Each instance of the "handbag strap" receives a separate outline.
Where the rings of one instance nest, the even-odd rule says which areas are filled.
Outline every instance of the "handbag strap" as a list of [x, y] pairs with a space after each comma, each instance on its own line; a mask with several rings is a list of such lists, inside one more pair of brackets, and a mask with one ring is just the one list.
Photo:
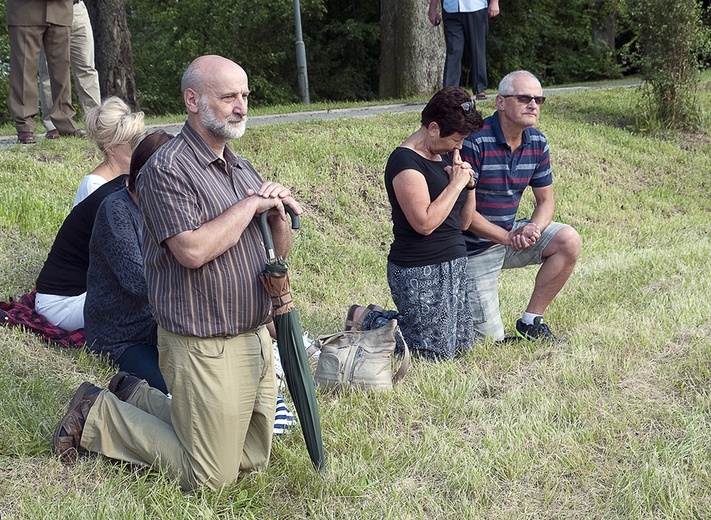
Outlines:
[[404, 350], [403, 357], [401, 364], [399, 368], [393, 377], [393, 382], [396, 383], [402, 379], [408, 371], [410, 363], [410, 352], [399, 327], [396, 327], [396, 333], [398, 335], [404, 346]]

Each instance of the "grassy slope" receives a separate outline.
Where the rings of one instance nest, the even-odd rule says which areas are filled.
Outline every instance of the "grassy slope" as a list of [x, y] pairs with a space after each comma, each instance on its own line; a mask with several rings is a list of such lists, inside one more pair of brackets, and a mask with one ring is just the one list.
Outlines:
[[[77, 385], [86, 378], [105, 385], [112, 371], [94, 357], [50, 347], [23, 331], [0, 328], [0, 509], [4, 518], [641, 518], [708, 518], [711, 514], [710, 396], [711, 336], [709, 203], [710, 136], [639, 137], [630, 131], [634, 89], [551, 96], [539, 125], [552, 143], [558, 219], [576, 226], [583, 238], [583, 252], [573, 277], [547, 313], [548, 322], [567, 342], [546, 346], [482, 343], [462, 360], [434, 365], [418, 363], [392, 393], [323, 395], [320, 404], [329, 469], [322, 478], [312, 471], [299, 432], [276, 440], [269, 468], [221, 491], [186, 495], [163, 475], [90, 456], [65, 469], [49, 452], [51, 432]], [[351, 302], [390, 304], [384, 262], [390, 240], [387, 203], [382, 186], [382, 170], [390, 150], [417, 127], [417, 113], [340, 121], [291, 124], [254, 128], [234, 146], [265, 175], [292, 186], [307, 209], [291, 255], [294, 291], [304, 327], [313, 336], [339, 329]], [[0, 151], [0, 298], [14, 297], [30, 289], [82, 175], [99, 160], [88, 142], [62, 140]], [[503, 273], [501, 295], [505, 323], [509, 329], [525, 304], [536, 270]], [[711, 90], [701, 94], [707, 112], [711, 106]]]

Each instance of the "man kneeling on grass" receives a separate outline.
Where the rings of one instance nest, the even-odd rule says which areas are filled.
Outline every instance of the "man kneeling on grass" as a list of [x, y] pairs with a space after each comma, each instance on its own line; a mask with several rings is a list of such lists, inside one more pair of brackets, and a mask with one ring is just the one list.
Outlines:
[[267, 260], [256, 216], [275, 207], [269, 218], [276, 254], [285, 258], [291, 246], [291, 230], [284, 211], [285, 204], [300, 215], [301, 209], [287, 188], [275, 182], [263, 182], [250, 163], [235, 154], [226, 143], [243, 135], [247, 115], [248, 80], [245, 71], [233, 61], [217, 56], [203, 56], [193, 61], [183, 76], [182, 90], [189, 117], [181, 133], [159, 149], [140, 171], [137, 181], [137, 201], [144, 221], [142, 250], [149, 300], [158, 324], [159, 366], [173, 401], [134, 376], [116, 375], [106, 391], [86, 382], [81, 385], [54, 433], [53, 448], [63, 461], [72, 462], [80, 450], [99, 453], [118, 460], [154, 465], [178, 480], [186, 491], [204, 484], [214, 489], [235, 481], [240, 474], [264, 468], [269, 460], [277, 390], [272, 342], [264, 324], [270, 320], [271, 300], [258, 278]]
[[[509, 74], [501, 80], [495, 101], [496, 113], [485, 120], [483, 129], [464, 139], [460, 157], [472, 165], [476, 194], [476, 210], [470, 226], [464, 233], [468, 251], [467, 272], [469, 297], [472, 307], [475, 333], [499, 341], [504, 339], [504, 329], [499, 310], [498, 279], [501, 269], [515, 268], [542, 263], [537, 275], [534, 289], [526, 310], [516, 324], [516, 337], [527, 340], [554, 339], [551, 331], [543, 321], [543, 313], [567, 281], [573, 270], [581, 249], [580, 236], [571, 226], [552, 221], [554, 202], [548, 143], [544, 135], [533, 127], [540, 117], [540, 107], [545, 100], [540, 83], [534, 75], [526, 71], [517, 71]], [[536, 204], [530, 219], [516, 219], [522, 194], [529, 185], [532, 189]]]

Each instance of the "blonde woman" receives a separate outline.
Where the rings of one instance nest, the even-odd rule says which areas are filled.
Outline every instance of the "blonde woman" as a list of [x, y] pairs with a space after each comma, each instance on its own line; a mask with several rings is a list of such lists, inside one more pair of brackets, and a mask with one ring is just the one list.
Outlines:
[[100, 186], [120, 175], [128, 173], [132, 150], [131, 141], [144, 132], [144, 112], [132, 112], [130, 108], [123, 100], [114, 96], [103, 101], [100, 105], [89, 110], [85, 115], [84, 122], [87, 135], [97, 146], [104, 155], [104, 160], [90, 173], [83, 178], [75, 196], [73, 206], [75, 206]]
[[89, 244], [97, 211], [104, 198], [126, 186], [132, 150], [130, 143], [144, 132], [143, 112], [132, 113], [128, 105], [117, 97], [111, 97], [87, 113], [85, 124], [89, 135], [104, 154], [104, 160], [83, 180], [76, 197], [74, 206], [60, 228], [36, 282], [35, 310], [51, 323], [63, 329], [73, 331], [84, 327], [83, 309], [86, 296], [87, 272], [89, 264]]

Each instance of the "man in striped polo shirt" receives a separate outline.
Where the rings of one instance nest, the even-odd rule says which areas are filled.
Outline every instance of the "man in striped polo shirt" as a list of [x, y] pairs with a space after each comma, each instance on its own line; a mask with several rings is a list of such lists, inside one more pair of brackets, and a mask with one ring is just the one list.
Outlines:
[[[495, 101], [496, 113], [486, 119], [483, 129], [465, 139], [461, 153], [462, 159], [472, 165], [476, 187], [477, 210], [473, 221], [465, 235], [469, 255], [467, 273], [476, 331], [479, 336], [489, 336], [498, 341], [504, 340], [504, 329], [499, 310], [498, 279], [501, 269], [515, 268], [542, 263], [537, 275], [533, 292], [525, 311], [516, 324], [516, 337], [527, 340], [554, 339], [551, 331], [543, 321], [543, 313], [567, 281], [572, 272], [580, 252], [581, 242], [578, 233], [570, 226], [553, 221], [554, 201], [548, 144], [544, 135], [533, 127], [540, 117], [540, 105], [545, 101], [540, 83], [534, 75], [526, 71], [514, 71], [501, 80]], [[528, 185], [532, 189], [536, 204], [532, 215], [526, 219], [516, 219], [522, 194]]]
[[68, 411], [56, 429], [52, 445], [63, 460], [70, 462], [81, 449], [123, 461], [156, 465], [189, 491], [205, 484], [214, 490], [232, 482], [240, 475], [266, 467], [270, 455], [277, 390], [272, 342], [264, 324], [270, 320], [271, 300], [258, 277], [268, 259], [255, 216], [275, 208], [268, 218], [276, 254], [285, 258], [291, 246], [291, 232], [283, 207], [288, 204], [299, 215], [302, 210], [287, 188], [276, 182], [264, 182], [249, 162], [233, 152], [227, 143], [244, 135], [249, 91], [247, 74], [238, 64], [219, 56], [203, 56], [194, 60], [183, 75], [182, 90], [189, 117], [180, 134], [161, 147], [142, 168], [137, 179], [137, 200], [144, 222], [142, 251], [149, 298], [158, 326], [159, 365], [173, 400], [134, 377], [112, 380], [107, 391], [84, 382], [75, 395]]

